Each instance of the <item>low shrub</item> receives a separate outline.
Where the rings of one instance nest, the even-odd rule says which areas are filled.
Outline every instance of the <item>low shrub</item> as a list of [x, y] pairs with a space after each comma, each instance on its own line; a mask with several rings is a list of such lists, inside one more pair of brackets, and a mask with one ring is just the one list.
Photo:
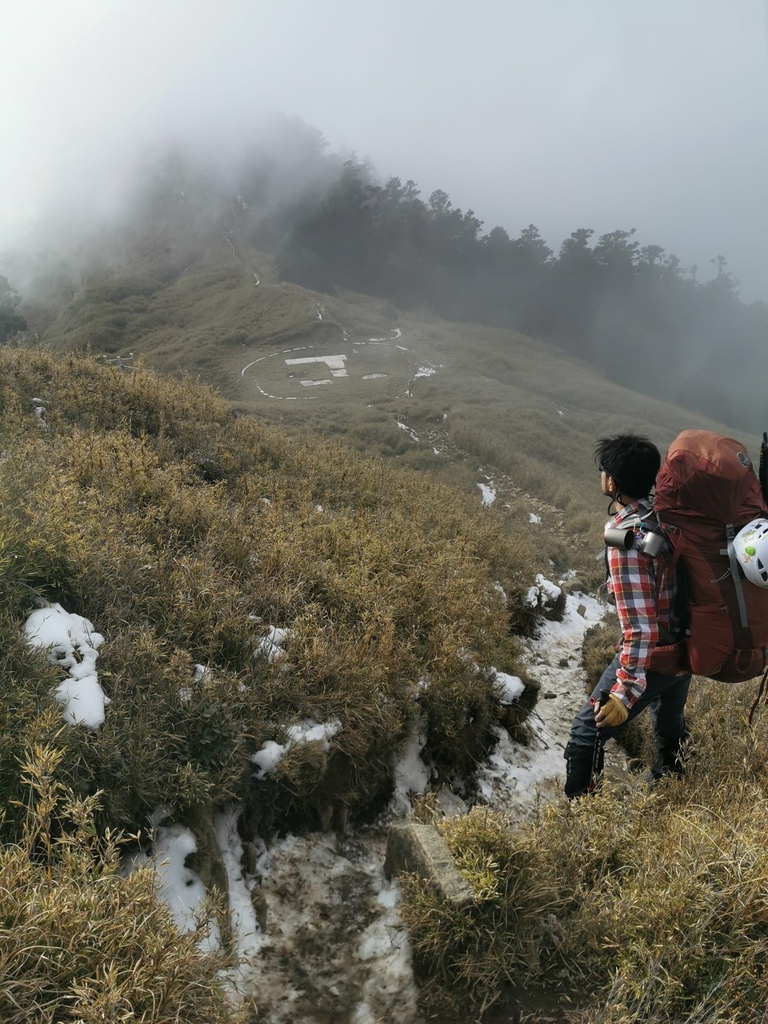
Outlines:
[[119, 871], [120, 839], [112, 833], [100, 835], [94, 825], [95, 796], [81, 800], [55, 779], [64, 753], [53, 744], [43, 744], [29, 749], [22, 765], [22, 777], [27, 793], [23, 830], [18, 842], [0, 848], [0, 1014], [4, 1024], [28, 1024], [32, 1021], [50, 1024], [101, 1024], [105, 1021], [140, 1020], [148, 1024], [234, 1024], [239, 1019], [227, 996], [220, 974], [227, 963], [222, 955], [201, 952], [198, 946], [207, 922], [202, 920], [199, 929], [180, 935], [165, 905], [157, 898], [152, 868], [137, 869], [124, 878]]
[[[160, 800], [182, 815], [200, 804], [242, 800], [274, 826], [303, 813], [306, 824], [314, 824], [339, 801], [353, 814], [369, 814], [391, 791], [393, 763], [418, 715], [427, 728], [426, 754], [439, 777], [460, 769], [471, 771], [508, 717], [493, 692], [493, 669], [521, 675], [519, 634], [530, 632], [534, 612], [525, 598], [536, 573], [546, 569], [528, 530], [512, 528], [506, 513], [482, 508], [475, 497], [311, 436], [298, 442], [279, 429], [237, 416], [211, 391], [187, 380], [175, 383], [139, 368], [128, 375], [85, 356], [44, 351], [0, 350], [0, 377], [5, 383], [5, 457], [0, 460], [0, 489], [11, 498], [0, 509], [0, 562], [9, 566], [0, 585], [7, 595], [4, 628], [13, 633], [38, 601], [59, 601], [67, 611], [86, 616], [105, 639], [97, 666], [109, 703], [105, 724], [96, 732], [75, 728], [62, 743], [61, 775], [82, 797], [101, 789], [102, 822], [137, 829]], [[340, 721], [326, 756], [313, 766], [314, 750], [298, 750], [259, 782], [250, 759], [268, 739], [277, 741], [294, 723]], [[39, 696], [52, 674], [38, 651], [31, 679], [21, 670], [13, 690]], [[284, 648], [275, 659], [255, 655], [271, 628], [287, 630]]]
[[410, 926], [416, 961], [431, 980], [433, 1002], [452, 999], [465, 1007], [501, 999], [508, 987], [561, 992], [563, 1008], [574, 995], [583, 1008], [568, 1015], [582, 1024], [658, 1024], [762, 1020], [768, 994], [764, 965], [768, 914], [768, 854], [764, 841], [764, 823], [768, 808], [768, 741], [761, 712], [754, 730], [746, 726], [747, 711], [755, 693], [755, 683], [729, 687], [697, 680], [690, 704], [695, 747], [684, 778], [665, 781], [652, 790], [630, 775], [617, 790], [608, 783], [601, 794], [570, 803], [564, 800], [545, 805], [532, 822], [521, 823], [477, 807], [467, 815], [442, 819], [438, 824], [475, 894], [475, 905], [464, 913], [452, 908], [414, 876], [406, 876], [403, 912]]

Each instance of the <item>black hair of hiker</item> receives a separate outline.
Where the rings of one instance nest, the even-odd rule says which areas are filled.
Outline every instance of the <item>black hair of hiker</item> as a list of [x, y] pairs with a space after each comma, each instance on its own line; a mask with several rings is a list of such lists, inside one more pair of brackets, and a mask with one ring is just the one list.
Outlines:
[[651, 492], [661, 465], [661, 457], [658, 448], [646, 437], [633, 434], [623, 434], [610, 438], [599, 439], [595, 447], [594, 456], [600, 470], [612, 478], [621, 493], [636, 498], [644, 497]]

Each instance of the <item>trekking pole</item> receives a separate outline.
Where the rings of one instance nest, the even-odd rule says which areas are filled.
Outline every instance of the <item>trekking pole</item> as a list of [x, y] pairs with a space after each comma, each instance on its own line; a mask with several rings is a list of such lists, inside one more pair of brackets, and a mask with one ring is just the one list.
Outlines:
[[763, 438], [760, 450], [759, 467], [759, 480], [764, 501], [768, 503], [768, 433], [763, 432]]
[[[604, 765], [604, 740], [602, 734], [602, 730], [598, 728], [596, 733], [588, 792], [593, 794], [598, 788], [600, 783]], [[604, 693], [600, 695], [599, 701], [595, 696], [590, 698], [590, 705], [593, 709], [597, 706], [602, 707], [608, 700], [608, 694]]]
[[[767, 666], [760, 681], [757, 695], [751, 707], [748, 718], [748, 724], [751, 728], [754, 715], [764, 695], [768, 678], [768, 668]], [[766, 702], [768, 702], [768, 698], [766, 698]]]

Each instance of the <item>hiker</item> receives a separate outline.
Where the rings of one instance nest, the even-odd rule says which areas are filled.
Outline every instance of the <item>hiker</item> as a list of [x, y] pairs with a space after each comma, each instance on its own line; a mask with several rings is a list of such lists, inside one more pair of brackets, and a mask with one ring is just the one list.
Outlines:
[[[613, 595], [622, 633], [622, 642], [615, 658], [602, 675], [590, 699], [575, 718], [564, 754], [566, 761], [565, 793], [570, 799], [587, 793], [594, 787], [594, 775], [602, 769], [602, 742], [650, 705], [658, 753], [651, 770], [654, 780], [670, 772], [681, 773], [681, 746], [686, 737], [684, 712], [691, 676], [689, 671], [676, 675], [664, 675], [649, 668], [652, 652], [658, 643], [680, 639], [684, 628], [675, 609], [677, 590], [675, 573], [667, 574], [662, 534], [650, 533], [656, 544], [647, 546], [637, 520], [654, 522], [652, 490], [662, 461], [658, 449], [645, 437], [626, 434], [598, 441], [595, 450], [603, 493], [610, 498], [609, 512], [614, 516], [607, 526], [621, 532], [613, 536], [628, 537], [630, 546], [607, 546], [608, 590]], [[661, 548], [655, 557], [645, 551]], [[625, 533], [635, 525], [633, 534]]]

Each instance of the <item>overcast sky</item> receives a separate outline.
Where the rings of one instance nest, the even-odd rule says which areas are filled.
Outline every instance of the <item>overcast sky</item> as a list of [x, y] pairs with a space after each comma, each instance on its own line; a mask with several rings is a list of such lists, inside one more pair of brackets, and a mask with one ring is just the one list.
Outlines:
[[488, 229], [499, 223], [512, 234], [533, 221], [554, 249], [571, 230], [584, 225], [603, 231], [636, 226], [641, 244], [658, 243], [710, 275], [709, 259], [722, 252], [741, 281], [744, 299], [768, 298], [768, 0], [386, 0], [36, 0], [0, 0], [2, 32], [0, 143], [0, 228], [38, 209], [44, 197], [105, 179], [115, 166], [127, 165], [146, 144], [176, 132], [206, 138], [224, 130], [238, 131], [261, 111], [297, 114], [321, 130], [331, 146], [369, 158], [382, 175], [416, 179], [424, 196], [442, 187], [460, 208], [472, 207]]

